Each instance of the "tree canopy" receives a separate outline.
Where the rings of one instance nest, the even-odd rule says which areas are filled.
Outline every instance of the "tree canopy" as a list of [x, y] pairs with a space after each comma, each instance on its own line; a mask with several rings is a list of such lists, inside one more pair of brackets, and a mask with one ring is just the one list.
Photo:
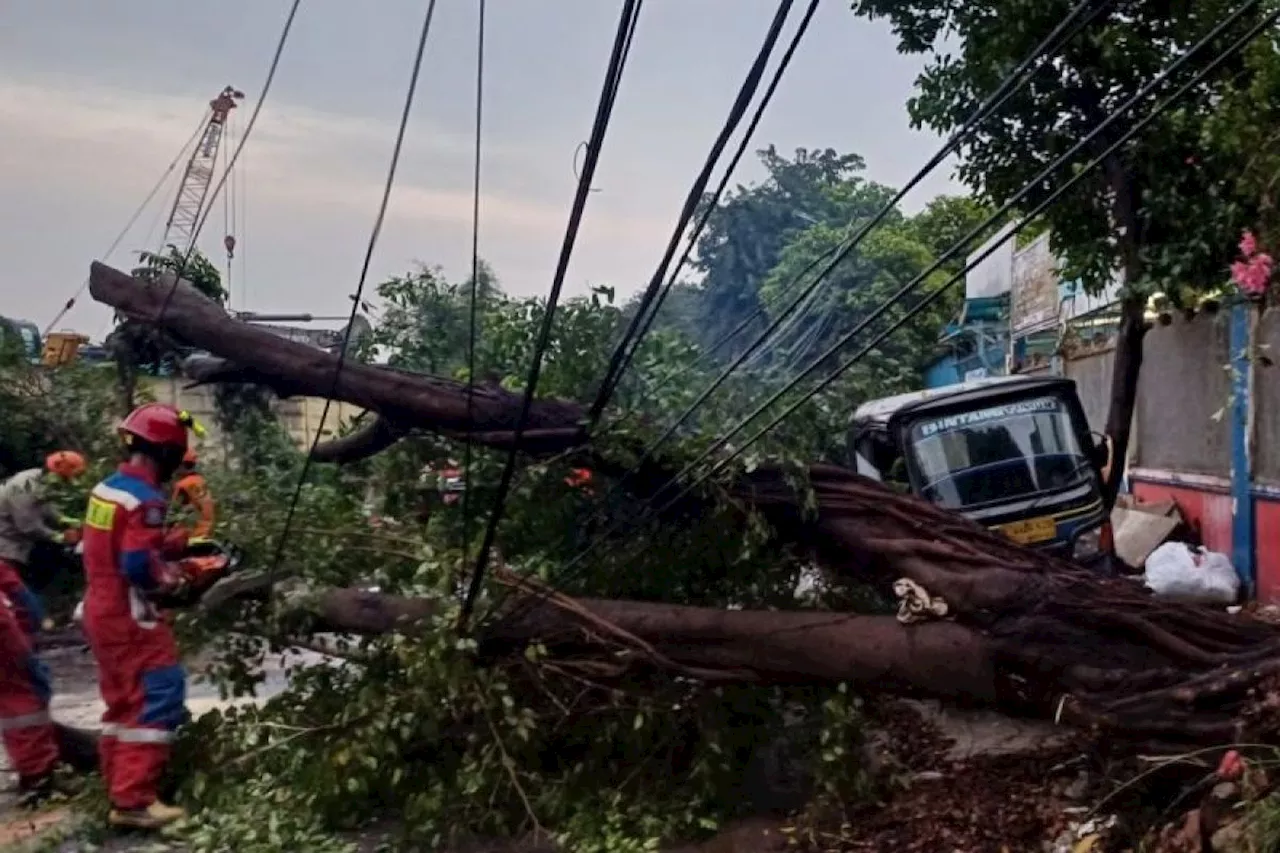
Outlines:
[[[1108, 161], [1104, 169], [1087, 178], [1045, 213], [1055, 251], [1065, 260], [1064, 279], [1079, 279], [1094, 293], [1106, 287], [1117, 269], [1126, 272], [1125, 286], [1137, 294], [1221, 286], [1240, 232], [1256, 219], [1257, 201], [1235, 191], [1241, 161], [1216, 151], [1224, 140], [1211, 131], [1222, 100], [1267, 74], [1259, 58], [1275, 51], [1263, 41], [1255, 50], [1253, 63], [1235, 57]], [[1007, 201], [1049, 163], [1085, 136], [1233, 11], [1237, 4], [1212, 0], [1194, 3], [1113, 2], [1057, 53], [1055, 60], [1039, 62], [1029, 82], [961, 146], [959, 177], [996, 204]], [[913, 124], [945, 134], [955, 131], [1002, 80], [1076, 4], [1067, 0], [984, 0], [959, 5], [937, 0], [857, 0], [855, 12], [890, 22], [902, 52], [926, 55], [928, 62], [908, 106]], [[1155, 98], [1174, 91], [1261, 17], [1260, 7], [1238, 21], [1166, 82]], [[1154, 100], [1140, 106], [1078, 155], [1081, 164], [1096, 156], [1154, 105]], [[1032, 207], [1066, 179], [1064, 174], [1034, 189], [1024, 206]]]

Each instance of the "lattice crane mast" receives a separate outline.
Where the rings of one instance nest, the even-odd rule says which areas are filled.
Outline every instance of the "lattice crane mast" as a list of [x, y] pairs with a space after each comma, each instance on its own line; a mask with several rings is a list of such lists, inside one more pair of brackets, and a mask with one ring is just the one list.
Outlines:
[[[219, 151], [229, 114], [245, 96], [243, 92], [228, 86], [209, 104], [210, 112], [187, 165], [167, 221], [160, 247], [161, 253], [168, 245], [174, 245], [183, 250], [190, 246], [197, 225], [203, 212], [214, 174]], [[234, 249], [234, 236], [226, 235], [225, 243], [229, 255]]]

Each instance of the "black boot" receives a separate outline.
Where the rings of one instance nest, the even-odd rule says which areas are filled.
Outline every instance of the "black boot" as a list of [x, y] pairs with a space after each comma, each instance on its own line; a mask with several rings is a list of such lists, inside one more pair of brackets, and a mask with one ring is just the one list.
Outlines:
[[82, 781], [73, 775], [69, 768], [60, 765], [44, 774], [33, 776], [20, 776], [18, 783], [18, 804], [20, 808], [34, 809], [55, 798], [68, 798], [79, 794], [83, 789]]

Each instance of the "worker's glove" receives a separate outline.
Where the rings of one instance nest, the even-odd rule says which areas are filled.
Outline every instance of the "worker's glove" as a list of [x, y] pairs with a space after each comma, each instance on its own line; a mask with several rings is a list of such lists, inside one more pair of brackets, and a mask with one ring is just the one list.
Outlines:
[[81, 541], [82, 535], [80, 528], [72, 528], [55, 534], [53, 541], [58, 544], [73, 546], [77, 544]]
[[157, 586], [148, 596], [153, 603], [161, 607], [179, 606], [183, 603], [190, 585], [188, 576], [176, 567], [172, 566], [158, 580]]

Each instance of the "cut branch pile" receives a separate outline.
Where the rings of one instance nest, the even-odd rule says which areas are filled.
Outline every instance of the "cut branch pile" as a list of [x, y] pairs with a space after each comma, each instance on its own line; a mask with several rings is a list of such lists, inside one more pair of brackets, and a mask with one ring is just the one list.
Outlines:
[[[835, 613], [728, 611], [644, 602], [564, 598], [507, 575], [503, 581], [520, 589], [505, 611], [481, 630], [481, 654], [504, 658], [537, 638], [566, 664], [594, 667], [600, 675], [638, 664], [705, 678], [769, 682], [850, 681], [866, 689], [926, 693], [1046, 717], [1139, 741], [1212, 744], [1279, 733], [1280, 631], [1268, 624], [1198, 606], [1158, 602], [1131, 580], [1100, 578], [1077, 566], [1012, 543], [965, 519], [835, 466], [816, 465], [810, 471], [818, 512], [806, 517], [802, 498], [777, 470], [758, 469], [741, 486], [739, 495], [763, 512], [781, 535], [807, 547], [832, 578], [890, 589], [899, 581], [904, 594], [930, 599], [912, 619]], [[292, 393], [325, 396], [332, 383], [335, 357], [235, 321], [193, 290], [180, 286], [162, 320], [166, 329], [232, 363], [204, 364], [202, 378], [259, 382]], [[317, 454], [321, 459], [351, 459], [385, 448], [413, 428], [454, 436], [466, 432], [466, 389], [456, 382], [353, 363], [344, 369], [335, 396], [378, 415], [366, 430]], [[431, 603], [347, 590], [330, 590], [317, 603], [317, 627], [370, 634], [407, 630], [430, 613]], [[96, 263], [90, 277], [93, 297], [136, 319], [155, 321], [169, 285], [143, 282]], [[580, 408], [571, 402], [540, 400], [524, 448], [533, 454], [558, 452], [581, 444]], [[488, 387], [477, 391], [473, 434], [479, 443], [507, 447], [520, 408], [517, 396]]]

